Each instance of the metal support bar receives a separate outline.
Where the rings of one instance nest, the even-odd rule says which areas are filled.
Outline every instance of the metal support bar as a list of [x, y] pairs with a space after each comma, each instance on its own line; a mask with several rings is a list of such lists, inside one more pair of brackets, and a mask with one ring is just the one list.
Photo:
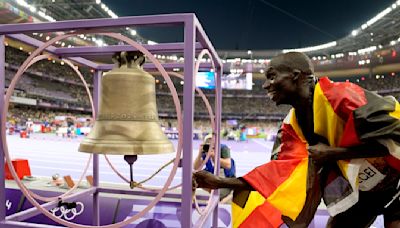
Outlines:
[[[218, 154], [215, 165], [215, 169], [216, 175], [219, 175], [220, 167], [220, 160], [221, 156], [220, 141], [221, 123], [222, 105], [222, 82], [221, 82], [223, 70], [221, 66], [219, 66], [216, 70], [217, 75], [216, 76], [216, 84], [215, 111], [215, 122], [216, 146], [217, 154]], [[217, 228], [218, 226], [218, 204], [217, 202], [213, 211], [213, 228]], [[214, 196], [217, 200], [218, 203], [219, 201], [219, 192], [220, 190], [214, 192]]]
[[191, 219], [192, 215], [192, 165], [193, 143], [193, 133], [194, 91], [195, 87], [194, 72], [195, 45], [196, 36], [195, 31], [194, 16], [190, 20], [185, 20], [184, 37], [185, 46], [184, 53], [185, 62], [184, 73], [184, 92], [183, 103], [184, 107], [183, 126], [183, 163], [182, 161], [183, 166], [182, 179], [183, 183], [182, 188], [182, 216], [181, 227], [190, 228], [192, 227], [192, 223]]
[[[4, 171], [5, 163], [5, 158], [3, 148], [3, 143], [0, 139], [0, 169], [2, 169], [2, 171], [0, 171], [0, 221], [4, 221], [6, 214], [6, 207], [4, 206], [6, 202], [5, 195], [5, 175]], [[1, 37], [0, 35], [0, 94], [3, 94], [0, 98], [0, 116], [4, 108], [4, 101], [5, 79], [5, 47], [4, 42], [5, 38], [3, 34]], [[6, 134], [5, 132], [2, 133]]]
[[211, 42], [205, 32], [197, 18], [196, 17], [194, 18], [196, 29], [196, 36], [198, 40], [205, 48], [209, 50], [211, 55], [215, 62], [217, 68], [222, 68], [223, 66], [222, 62], [219, 57], [218, 54], [212, 45]]
[[[92, 56], [100, 54], [105, 55], [111, 55], [116, 52], [127, 51], [136, 51], [137, 49], [129, 45], [112, 45], [114, 46], [97, 47], [93, 46], [85, 47], [63, 48], [57, 48], [54, 53], [59, 56], [66, 57], [70, 57], [81, 56], [79, 57], [88, 56]], [[184, 43], [165, 43], [163, 44], [147, 45], [143, 45], [147, 50], [154, 54], [175, 53], [181, 53], [184, 47]], [[200, 43], [196, 43], [196, 50], [200, 50], [204, 48]]]
[[185, 14], [168, 14], [145, 16], [141, 16], [123, 17], [115, 19], [113, 18], [89, 19], [79, 20], [70, 20], [53, 22], [33, 23], [10, 24], [6, 24], [0, 25], [0, 35], [5, 34], [13, 34], [33, 32], [44, 32], [80, 30], [95, 29], [114, 28], [118, 27], [135, 26], [151, 26], [170, 25], [168, 26], [177, 25], [182, 25], [187, 18], [193, 18], [194, 14], [190, 13]]
[[[164, 63], [163, 66], [166, 70], [173, 70], [174, 68], [178, 68], [182, 69], [186, 66], [185, 65], [184, 63]], [[116, 65], [112, 64], [102, 64], [104, 65], [100, 65], [96, 68], [99, 70], [107, 71], [113, 69], [113, 67]], [[146, 64], [144, 64], [143, 68], [146, 70], [150, 70], [150, 71], [154, 70], [158, 70], [157, 69], [154, 64], [150, 63]], [[209, 63], [204, 63], [200, 64], [200, 69], [210, 69], [212, 65]]]
[[[139, 190], [132, 190], [116, 189], [112, 189], [99, 187], [98, 190], [99, 193], [121, 194], [124, 195], [131, 195], [147, 197], [155, 197], [158, 193], [159, 192], [154, 192]], [[165, 193], [164, 196], [166, 198], [181, 199], [182, 197], [182, 195], [177, 193]], [[208, 196], [204, 195], [200, 195], [195, 197], [199, 200], [208, 200]]]
[[[101, 87], [101, 82], [102, 72], [97, 70], [94, 72], [93, 81], [93, 95], [94, 109], [96, 116], [97, 117], [99, 109], [99, 103]], [[95, 191], [93, 195], [93, 225], [100, 225], [100, 214], [99, 195], [99, 191]], [[99, 185], [99, 154], [93, 154], [93, 187], [97, 188]]]

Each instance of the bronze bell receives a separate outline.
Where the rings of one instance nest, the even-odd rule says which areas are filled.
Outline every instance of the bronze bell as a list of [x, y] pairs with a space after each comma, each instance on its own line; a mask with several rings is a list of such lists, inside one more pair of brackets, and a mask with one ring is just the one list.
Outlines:
[[78, 151], [96, 154], [131, 155], [157, 154], [174, 152], [174, 148], [161, 129], [159, 122], [156, 103], [155, 82], [154, 77], [142, 69], [145, 58], [142, 53], [137, 52], [124, 52], [118, 53], [113, 56], [113, 60], [117, 63], [117, 67], [104, 74], [101, 81], [101, 92], [99, 110], [94, 126], [90, 133], [81, 143]]

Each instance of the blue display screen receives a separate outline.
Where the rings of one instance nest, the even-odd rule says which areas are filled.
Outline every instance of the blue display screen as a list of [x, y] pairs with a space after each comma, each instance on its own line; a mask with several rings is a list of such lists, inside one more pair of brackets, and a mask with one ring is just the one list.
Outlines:
[[196, 86], [200, 88], [209, 89], [215, 89], [215, 81], [214, 72], [198, 72], [196, 76]]

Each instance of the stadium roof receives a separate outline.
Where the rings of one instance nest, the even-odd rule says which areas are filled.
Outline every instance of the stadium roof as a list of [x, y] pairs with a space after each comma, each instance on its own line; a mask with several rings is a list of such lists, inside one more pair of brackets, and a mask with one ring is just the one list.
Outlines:
[[[118, 16], [104, 4], [97, 0], [84, 1], [76, 0], [56, 0], [32, 0], [28, 1], [22, 0], [7, 0], [0, 3], [0, 8], [5, 16], [0, 19], [0, 22], [5, 24], [10, 23], [50, 21], [72, 20], [81, 19], [104, 18], [117, 18]], [[94, 43], [100, 46], [106, 46], [109, 44], [115, 44], [115, 41], [106, 37], [92, 36], [81, 36], [80, 39], [73, 39], [65, 46], [72, 45], [83, 45], [86, 43]], [[145, 39], [138, 34], [135, 29], [126, 27], [125, 29], [120, 29], [115, 31], [129, 36], [140, 43], [152, 43], [152, 41]], [[34, 34], [35, 38], [43, 41], [49, 39], [53, 35], [49, 34]]]
[[[330, 58], [338, 56], [353, 54], [358, 55], [367, 54], [373, 51], [393, 46], [400, 42], [400, 0], [389, 6], [372, 18], [352, 31], [345, 37], [320, 45], [298, 49], [276, 50], [219, 50], [219, 54], [222, 59], [236, 58], [247, 59], [258, 59], [262, 58], [267, 59], [280, 53], [293, 50], [306, 52], [309, 56], [317, 56], [321, 55]], [[92, 18], [119, 17], [109, 7], [100, 0], [90, 0], [86, 1], [74, 0], [7, 0], [0, 3], [0, 7], [3, 11], [0, 23], [11, 23], [31, 21], [45, 21], [66, 20], [86, 18]], [[83, 45], [87, 42], [93, 42], [100, 46], [105, 46], [108, 44], [113, 44], [114, 41], [101, 37], [90, 37], [82, 36], [81, 39], [75, 39], [64, 46], [73, 45]], [[119, 31], [142, 43], [153, 43], [153, 41], [144, 39], [134, 28], [126, 28]], [[46, 40], [49, 34], [34, 34], [36, 39]]]
[[400, 0], [387, 7], [387, 8], [363, 24], [358, 28], [353, 30], [349, 35], [340, 39], [335, 42], [334, 46], [332, 41], [332, 47], [320, 49], [314, 52], [310, 51], [309, 53], [330, 55], [336, 53], [358, 52], [356, 53], [361, 54], [388, 47], [393, 46], [400, 42]]

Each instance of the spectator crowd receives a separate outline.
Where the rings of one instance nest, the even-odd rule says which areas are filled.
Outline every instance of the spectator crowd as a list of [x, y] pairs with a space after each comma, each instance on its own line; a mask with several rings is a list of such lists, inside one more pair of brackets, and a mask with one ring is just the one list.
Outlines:
[[[21, 125], [29, 119], [44, 122], [52, 122], [55, 116], [77, 116], [81, 115], [90, 116], [91, 108], [87, 94], [82, 82], [73, 70], [61, 61], [49, 58], [33, 64], [25, 73], [17, 85], [13, 96], [34, 99], [37, 105], [33, 107], [24, 106], [20, 104], [14, 110], [10, 110], [9, 117], [10, 122]], [[243, 125], [259, 126], [264, 129], [278, 120], [282, 120], [290, 108], [286, 106], [276, 106], [267, 96], [262, 87], [264, 79], [255, 77], [253, 81], [253, 90], [223, 90], [222, 115], [223, 120], [232, 119], [238, 119]], [[350, 77], [351, 81], [367, 89], [378, 92], [383, 95], [392, 95], [400, 99], [400, 79], [396, 71], [391, 74]], [[171, 127], [176, 126], [176, 121], [170, 118], [176, 118], [176, 112], [169, 88], [161, 76], [155, 76], [156, 87], [157, 105], [161, 120], [161, 125]], [[6, 51], [6, 65], [5, 78], [7, 88], [19, 67], [28, 56], [26, 52], [7, 46]], [[195, 128], [206, 131], [210, 130], [207, 124], [209, 116], [205, 104], [197, 93], [195, 99]], [[177, 77], [172, 78], [182, 104], [183, 100], [183, 81]], [[93, 73], [91, 69], [84, 67], [78, 67], [90, 86], [93, 81]], [[215, 91], [203, 89], [212, 107], [214, 107]], [[233, 126], [222, 126], [227, 130]], [[333, 80], [347, 80], [344, 78], [336, 79]]]

